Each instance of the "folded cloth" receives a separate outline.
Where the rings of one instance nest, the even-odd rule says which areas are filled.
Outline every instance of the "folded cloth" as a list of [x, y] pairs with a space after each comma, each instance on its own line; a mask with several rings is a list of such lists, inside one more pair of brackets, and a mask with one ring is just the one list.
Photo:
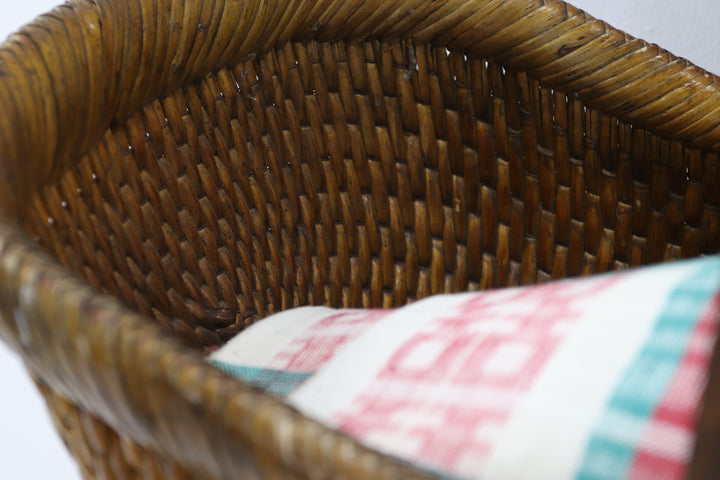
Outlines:
[[299, 308], [276, 314], [248, 328], [210, 357], [210, 362], [248, 382], [283, 398], [306, 415], [356, 438], [361, 443], [448, 477], [493, 479], [638, 478], [683, 478], [693, 448], [695, 426], [707, 377], [720, 309], [720, 255], [698, 259], [529, 287], [436, 296], [393, 310], [336, 310], [320, 307]]

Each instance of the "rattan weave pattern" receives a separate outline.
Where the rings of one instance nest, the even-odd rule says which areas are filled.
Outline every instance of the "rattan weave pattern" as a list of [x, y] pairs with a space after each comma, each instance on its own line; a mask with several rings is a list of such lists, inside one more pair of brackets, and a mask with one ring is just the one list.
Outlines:
[[[105, 140], [54, 186], [45, 189], [28, 214], [28, 230], [71, 270], [176, 332], [194, 346], [218, 345], [237, 333], [239, 327], [275, 311], [306, 304], [377, 307], [397, 305], [435, 293], [523, 284], [720, 251], [720, 223], [716, 212], [702, 201], [717, 195], [720, 179], [704, 172], [717, 170], [717, 157], [666, 141], [584, 106], [580, 100], [540, 86], [524, 74], [512, 73], [481, 59], [466, 61], [464, 54], [403, 43], [323, 44], [289, 44], [283, 49], [216, 74], [148, 106]], [[219, 306], [233, 313], [224, 317], [211, 314]]]
[[[56, 423], [87, 478], [424, 478], [427, 474], [370, 451], [205, 364], [197, 350], [214, 347], [266, 314], [299, 305], [394, 306], [436, 293], [527, 284], [720, 251], [720, 118], [716, 77], [558, 1], [482, 0], [425, 1], [135, 0], [75, 0], [40, 19], [0, 48], [0, 207], [0, 334], [22, 355], [54, 412]], [[712, 407], [705, 410], [691, 475], [705, 479], [715, 471], [720, 420]], [[717, 372], [710, 384], [708, 406], [718, 397]]]

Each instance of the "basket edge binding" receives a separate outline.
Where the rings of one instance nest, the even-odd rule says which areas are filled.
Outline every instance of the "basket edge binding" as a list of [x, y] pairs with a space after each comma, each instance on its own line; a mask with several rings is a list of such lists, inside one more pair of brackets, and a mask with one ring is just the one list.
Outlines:
[[[656, 47], [627, 35], [559, 0], [510, 1], [488, 0], [436, 2], [381, 2], [370, 12], [364, 2], [328, 0], [298, 3], [282, 0], [195, 2], [150, 1], [76, 0], [61, 6], [16, 33], [0, 49], [0, 102], [7, 107], [0, 119], [0, 163], [7, 174], [3, 180], [0, 210], [8, 219], [21, 217], [24, 203], [40, 185], [57, 177], [99, 141], [109, 126], [120, 124], [147, 102], [222, 67], [279, 46], [292, 39], [342, 40], [351, 42], [369, 38], [411, 38], [417, 43], [433, 41], [482, 57], [493, 58], [514, 69], [527, 71], [545, 85], [560, 89], [571, 86], [589, 106], [612, 112], [618, 117], [701, 148], [716, 150], [720, 148], [720, 107], [717, 77]], [[670, 86], [659, 95], [647, 97], [648, 86], [656, 83]], [[571, 70], [585, 72], [579, 79]], [[359, 12], [367, 14], [367, 18], [358, 19]]]
[[[168, 338], [158, 327], [120, 305], [114, 298], [98, 294], [81, 280], [69, 277], [63, 268], [22, 235], [4, 225], [0, 225], [0, 334], [21, 356], [38, 381], [54, 392], [107, 424], [120, 435], [152, 451], [176, 460], [200, 478], [235, 478], [239, 471], [247, 478], [265, 478], [266, 466], [273, 469], [281, 465], [287, 473], [304, 475], [312, 471], [321, 478], [360, 473], [362, 478], [430, 478], [400, 461], [373, 452], [343, 435], [306, 418], [282, 402], [227, 375], [205, 362], [200, 353], [188, 350], [174, 339]], [[334, 448], [318, 449], [314, 445], [330, 445]]]

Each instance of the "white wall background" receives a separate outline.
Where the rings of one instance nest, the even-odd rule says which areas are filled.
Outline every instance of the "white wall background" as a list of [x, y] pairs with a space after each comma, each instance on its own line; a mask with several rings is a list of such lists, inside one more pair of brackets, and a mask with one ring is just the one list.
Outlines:
[[[72, 462], [54, 430], [44, 404], [17, 358], [0, 340], [0, 369], [3, 385], [0, 394], [0, 470], [4, 470], [0, 477], [11, 479], [44, 479], [67, 480], [79, 478], [78, 469]], [[633, 35], [658, 44], [677, 55], [687, 58], [698, 65], [715, 73], [720, 73], [720, 3], [715, 0], [695, 0], [691, 3], [672, 0], [573, 0], [575, 5], [619, 28]], [[0, 40], [35, 17], [62, 2], [58, 0], [23, 0], [10, 2], [5, 0], [0, 5]]]
[[689, 1], [667, 0], [575, 0], [570, 3], [632, 35], [657, 44], [678, 56], [686, 58], [697, 65], [720, 75], [720, 31], [717, 26], [720, 19], [720, 3], [716, 0], [697, 0]]

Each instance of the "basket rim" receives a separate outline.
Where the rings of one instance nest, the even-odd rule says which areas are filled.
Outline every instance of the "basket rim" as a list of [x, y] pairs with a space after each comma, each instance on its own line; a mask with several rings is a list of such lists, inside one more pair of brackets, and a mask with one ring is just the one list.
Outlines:
[[[623, 120], [702, 149], [720, 151], [720, 84], [718, 77], [654, 45], [620, 31], [561, 0], [451, 0], [443, 3], [420, 0], [363, 1], [219, 0], [212, 2], [173, 2], [169, 0], [71, 0], [21, 29], [0, 47], [0, 102], [7, 107], [0, 117], [0, 166], [14, 172], [13, 179], [0, 179], [0, 214], [16, 219], [27, 197], [41, 184], [59, 175], [99, 141], [108, 127], [121, 124], [152, 99], [163, 96], [222, 67], [258, 55], [292, 40], [346, 41], [403, 38], [419, 43], [431, 42], [480, 57], [494, 59], [509, 68], [526, 72], [547, 87], [576, 92], [586, 105], [608, 112]], [[160, 15], [171, 20], [164, 25], [157, 21]]]
[[[16, 227], [27, 199], [41, 185], [56, 177], [96, 144], [111, 125], [120, 125], [145, 104], [222, 67], [265, 52], [292, 39], [330, 41], [404, 38], [418, 43], [431, 42], [499, 61], [509, 68], [524, 71], [551, 88], [575, 90], [588, 105], [701, 148], [720, 151], [720, 95], [719, 78], [666, 51], [619, 31], [560, 0], [453, 0], [441, 3], [416, 0], [376, 2], [353, 1], [229, 0], [175, 2], [171, 0], [72, 0], [23, 28], [0, 47], [0, 104], [9, 106], [0, 115], [0, 165], [7, 174], [0, 181], [0, 265], [1, 334], [44, 383], [125, 435], [219, 478], [232, 475], [228, 468], [252, 465], [254, 461], [237, 453], [241, 447], [266, 452], [290, 468], [301, 460], [306, 466], [320, 459], [339, 463], [343, 471], [351, 471], [350, 458], [363, 458], [366, 471], [393, 477], [402, 472], [423, 477], [397, 461], [381, 456], [299, 414], [289, 406], [226, 375], [206, 363], [199, 353], [190, 351], [114, 299], [99, 295], [82, 280], [67, 280], [67, 272], [24, 237]], [[295, 441], [325, 442], [329, 439], [354, 453], [337, 459], [319, 450], [296, 451]], [[192, 449], [174, 440], [183, 431], [177, 422], [158, 420], [158, 416], [194, 418], [183, 426], [201, 439]], [[156, 397], [165, 395], [178, 401], [169, 412], [164, 412]], [[659, 97], [648, 97], [649, 85], [668, 85]], [[266, 421], [248, 422], [249, 412], [261, 412]], [[160, 25], [161, 14], [178, 21]], [[678, 120], [694, 119], [678, 131]], [[224, 464], [207, 458], [232, 458]], [[202, 422], [191, 416], [201, 408]], [[68, 363], [57, 361], [63, 351]], [[143, 34], [134, 36], [139, 24]]]

